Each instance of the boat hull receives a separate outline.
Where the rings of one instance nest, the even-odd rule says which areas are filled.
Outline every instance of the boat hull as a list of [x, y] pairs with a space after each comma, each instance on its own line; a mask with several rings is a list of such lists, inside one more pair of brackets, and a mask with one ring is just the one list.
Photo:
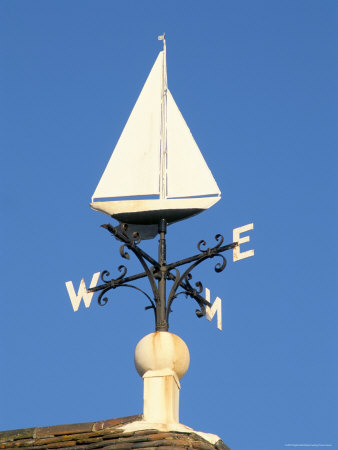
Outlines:
[[154, 199], [138, 200], [100, 201], [92, 202], [90, 205], [92, 209], [102, 212], [116, 219], [122, 223], [141, 225], [157, 225], [161, 219], [165, 219], [168, 224], [176, 222], [198, 214], [214, 205], [220, 199], [220, 195], [216, 197], [188, 198], [178, 199]]

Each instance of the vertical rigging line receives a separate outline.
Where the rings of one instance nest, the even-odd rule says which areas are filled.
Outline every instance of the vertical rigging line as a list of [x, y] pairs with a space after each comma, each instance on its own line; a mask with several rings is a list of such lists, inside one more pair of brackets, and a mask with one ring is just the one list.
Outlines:
[[167, 198], [167, 132], [167, 79], [166, 56], [166, 47], [165, 34], [158, 39], [163, 40], [163, 53], [162, 76], [161, 105], [161, 137], [160, 146], [161, 150], [160, 157], [160, 195], [161, 199]]

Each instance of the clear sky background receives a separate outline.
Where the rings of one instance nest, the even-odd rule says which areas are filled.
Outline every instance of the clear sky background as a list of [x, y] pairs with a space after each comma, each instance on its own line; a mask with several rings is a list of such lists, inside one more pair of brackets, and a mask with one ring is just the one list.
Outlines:
[[[191, 354], [191, 367], [182, 381], [180, 422], [202, 431], [218, 434], [234, 450], [279, 450], [287, 444], [329, 444], [338, 449], [337, 418], [337, 79], [337, 1], [327, 0], [150, 1], [2, 0], [0, 4], [1, 235], [1, 307], [0, 430], [90, 421], [136, 414], [142, 412], [142, 381], [134, 369], [133, 352], [138, 341], [154, 329], [152, 311], [143, 311], [147, 300], [134, 290], [114, 290], [106, 307], [98, 307], [95, 296], [91, 306], [74, 313], [64, 283], [71, 279], [77, 288], [83, 276], [88, 284], [94, 272], [109, 269], [114, 275], [121, 261], [118, 242], [99, 226], [110, 218], [89, 208], [89, 201], [162, 44], [157, 39], [158, 34], [167, 33], [168, 85], [222, 192], [222, 201], [205, 213], [168, 228], [168, 261], [196, 254], [196, 243], [203, 238], [212, 246], [215, 234], [222, 233], [226, 242], [232, 242], [232, 229], [254, 221], [249, 248], [255, 248], [255, 257], [234, 263], [228, 254], [228, 266], [221, 275], [213, 272], [214, 260], [205, 263], [193, 276], [211, 290], [211, 298], [223, 298], [223, 332], [217, 330], [216, 323], [195, 317], [196, 303], [181, 296], [174, 304], [170, 330], [185, 339]], [[144, 248], [156, 256], [157, 239], [144, 243]], [[140, 270], [134, 258], [128, 264], [129, 274]]]

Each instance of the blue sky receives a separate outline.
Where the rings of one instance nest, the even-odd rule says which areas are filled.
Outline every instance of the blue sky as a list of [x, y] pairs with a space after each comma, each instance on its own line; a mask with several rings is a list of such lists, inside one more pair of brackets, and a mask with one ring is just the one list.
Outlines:
[[[110, 219], [89, 208], [90, 198], [161, 46], [156, 36], [167, 32], [168, 85], [222, 192], [222, 200], [207, 212], [168, 228], [168, 261], [196, 253], [196, 244], [202, 238], [212, 245], [214, 235], [220, 233], [231, 243], [233, 228], [254, 222], [250, 240], [256, 256], [233, 264], [229, 255], [228, 266], [222, 274], [215, 274], [211, 260], [193, 274], [223, 302], [223, 332], [216, 330], [216, 323], [196, 318], [194, 302], [183, 297], [174, 304], [170, 330], [183, 338], [190, 348], [191, 366], [182, 382], [180, 422], [202, 431], [218, 434], [234, 450], [275, 450], [285, 448], [285, 444], [330, 444], [337, 449], [337, 181], [337, 2], [329, 0], [160, 1], [34, 1], [2, 0], [0, 4], [0, 121], [2, 215], [1, 224], [1, 311], [0, 430], [99, 420], [142, 412], [142, 382], [133, 366], [133, 351], [139, 339], [153, 330], [152, 312], [144, 311], [145, 301], [136, 291], [114, 290], [106, 307], [99, 307], [94, 300], [90, 308], [73, 312], [64, 282], [72, 279], [76, 287], [83, 276], [88, 284], [93, 273], [109, 268], [113, 274], [121, 262], [118, 243], [98, 226]], [[143, 243], [146, 250], [156, 256], [156, 241]], [[129, 272], [140, 270], [134, 259], [128, 263]]]

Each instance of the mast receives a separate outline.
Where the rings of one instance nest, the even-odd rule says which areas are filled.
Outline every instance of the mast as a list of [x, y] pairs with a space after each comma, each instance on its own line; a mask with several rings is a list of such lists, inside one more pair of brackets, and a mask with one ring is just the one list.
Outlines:
[[165, 32], [162, 36], [158, 36], [158, 40], [163, 40], [163, 58], [162, 77], [161, 100], [161, 125], [160, 148], [160, 198], [164, 200], [167, 196], [167, 134], [167, 77], [166, 54], [166, 47]]

